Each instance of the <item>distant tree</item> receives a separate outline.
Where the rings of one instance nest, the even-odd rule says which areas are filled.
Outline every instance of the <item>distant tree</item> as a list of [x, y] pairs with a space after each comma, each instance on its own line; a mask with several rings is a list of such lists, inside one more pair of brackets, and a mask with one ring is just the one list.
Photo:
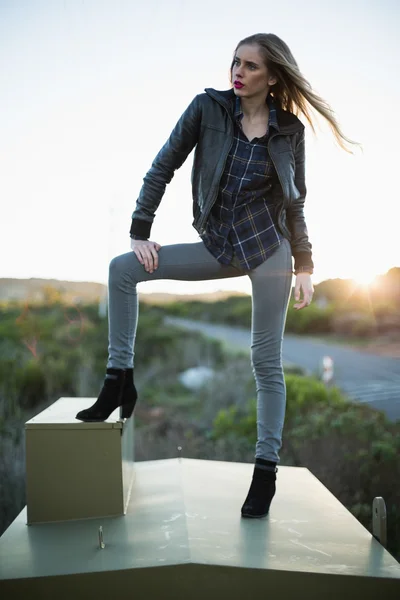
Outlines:
[[62, 302], [63, 297], [62, 292], [58, 289], [50, 285], [47, 285], [42, 288], [43, 292], [43, 303], [47, 305], [52, 305], [57, 304]]

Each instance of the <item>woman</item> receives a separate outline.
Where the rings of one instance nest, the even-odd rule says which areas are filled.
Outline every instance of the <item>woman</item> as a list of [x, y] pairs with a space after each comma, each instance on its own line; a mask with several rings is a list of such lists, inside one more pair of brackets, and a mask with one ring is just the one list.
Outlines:
[[[301, 73], [286, 43], [273, 34], [255, 34], [238, 43], [231, 66], [231, 89], [224, 91], [209, 89], [196, 96], [183, 114], [146, 175], [132, 218], [130, 233], [132, 251], [115, 258], [110, 262], [109, 281], [109, 354], [104, 384], [95, 405], [76, 414], [81, 421], [103, 421], [120, 405], [123, 418], [131, 416], [137, 397], [133, 376], [134, 345], [138, 310], [136, 286], [139, 282], [160, 279], [196, 281], [249, 275], [252, 285], [252, 319], [251, 358], [257, 389], [257, 439], [253, 479], [241, 512], [243, 517], [261, 517], [267, 515], [274, 493], [286, 404], [285, 386], [281, 355], [283, 335], [292, 282], [292, 254], [294, 258], [296, 310], [302, 309], [310, 304], [313, 294], [311, 275], [313, 271], [312, 247], [309, 241], [303, 210], [306, 193], [304, 169], [304, 126], [292, 112], [293, 108], [303, 113], [311, 125], [307, 102], [327, 119], [339, 143], [344, 149], [343, 140], [353, 144], [342, 134], [329, 106], [315, 94]], [[194, 226], [202, 239], [197, 243], [162, 246], [149, 240], [152, 223], [166, 185], [195, 147], [192, 177]]]

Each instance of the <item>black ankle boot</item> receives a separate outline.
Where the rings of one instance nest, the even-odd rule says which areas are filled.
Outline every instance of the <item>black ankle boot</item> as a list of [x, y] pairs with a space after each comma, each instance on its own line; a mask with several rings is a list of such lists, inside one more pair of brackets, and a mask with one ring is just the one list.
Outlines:
[[92, 406], [77, 413], [76, 419], [86, 422], [92, 422], [105, 421], [114, 410], [119, 406], [121, 407], [121, 418], [128, 418], [132, 415], [137, 399], [137, 392], [133, 380], [133, 369], [121, 369], [107, 368], [103, 387], [96, 402]]
[[272, 464], [262, 459], [256, 459], [256, 463], [253, 474], [252, 482], [247, 496], [241, 510], [242, 517], [251, 518], [262, 518], [268, 514], [271, 502], [276, 492], [276, 473], [278, 470], [276, 467], [266, 466]]

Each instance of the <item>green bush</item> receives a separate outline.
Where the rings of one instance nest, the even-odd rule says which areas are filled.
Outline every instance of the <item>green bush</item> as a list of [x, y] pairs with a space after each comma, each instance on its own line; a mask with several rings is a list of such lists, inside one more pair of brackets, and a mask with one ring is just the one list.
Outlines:
[[[314, 378], [292, 374], [285, 375], [286, 393], [286, 409], [285, 424], [295, 425], [303, 421], [304, 415], [308, 415], [318, 406], [334, 405], [342, 408], [348, 404], [337, 388], [328, 388], [320, 381]], [[239, 437], [248, 437], [254, 442], [256, 433], [256, 414], [257, 408], [255, 399], [251, 398], [244, 410], [233, 406], [226, 410], [219, 411], [213, 423], [213, 437], [217, 439], [229, 433], [233, 433]], [[316, 417], [314, 425], [314, 431], [318, 430], [318, 418]]]
[[16, 374], [17, 381], [19, 382], [19, 404], [22, 409], [29, 409], [43, 402], [46, 397], [46, 377], [43, 366], [39, 361], [33, 358], [29, 360], [20, 368]]
[[322, 308], [313, 303], [305, 310], [298, 311], [293, 309], [294, 301], [291, 301], [289, 305], [286, 322], [286, 332], [301, 334], [311, 334], [332, 333], [332, 320], [335, 310], [333, 306]]

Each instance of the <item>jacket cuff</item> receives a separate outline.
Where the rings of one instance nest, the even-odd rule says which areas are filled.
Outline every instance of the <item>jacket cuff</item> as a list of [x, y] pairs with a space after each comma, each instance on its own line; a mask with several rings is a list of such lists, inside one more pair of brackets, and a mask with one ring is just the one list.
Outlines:
[[312, 253], [310, 252], [303, 251], [295, 254], [294, 256], [295, 260], [294, 269], [294, 274], [302, 273], [307, 272], [313, 275], [314, 268], [314, 264], [312, 258]]
[[139, 236], [135, 239], [141, 238], [147, 240], [150, 236], [150, 234], [152, 223], [147, 221], [141, 220], [136, 218], [132, 220], [130, 231], [130, 236]]
[[300, 267], [294, 271], [294, 274], [297, 275], [300, 273], [306, 273], [313, 274], [313, 272], [314, 272], [312, 267], [303, 266], [301, 267]]

